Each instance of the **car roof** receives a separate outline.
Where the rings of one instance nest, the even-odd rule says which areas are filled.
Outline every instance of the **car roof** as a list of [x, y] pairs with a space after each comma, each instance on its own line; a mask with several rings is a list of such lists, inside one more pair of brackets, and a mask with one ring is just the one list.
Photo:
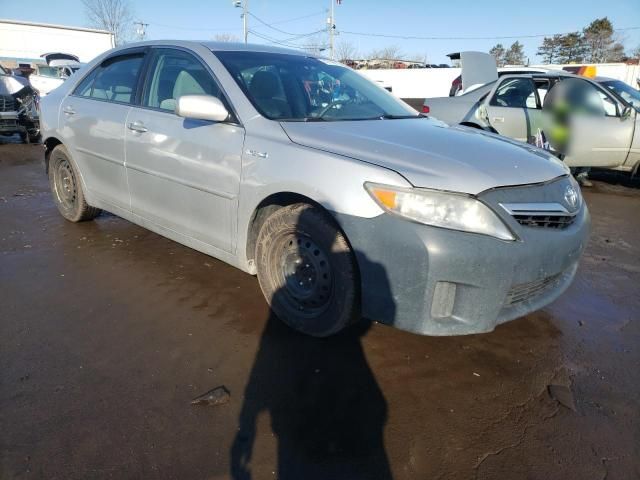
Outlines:
[[599, 76], [597, 76], [592, 78], [592, 80], [599, 83], [605, 82], [616, 81], [621, 81], [621, 80], [609, 77]]
[[[543, 73], [542, 72], [520, 73], [507, 74], [501, 75], [501, 77], [512, 76], [524, 77], [531, 78], [549, 78], [572, 77], [576, 77], [576, 75], [572, 73], [564, 71], [558, 70], [554, 70], [556, 71], [551, 71]], [[586, 76], [581, 78], [587, 78]]]
[[187, 40], [169, 40], [157, 40], [129, 43], [115, 50], [128, 49], [133, 47], [152, 46], [174, 46], [187, 48], [199, 46], [203, 46], [214, 52], [219, 51], [239, 51], [269, 53], [275, 53], [293, 55], [300, 55], [310, 57], [317, 57], [317, 55], [299, 50], [274, 46], [258, 44], [247, 44], [236, 42], [227, 42]]

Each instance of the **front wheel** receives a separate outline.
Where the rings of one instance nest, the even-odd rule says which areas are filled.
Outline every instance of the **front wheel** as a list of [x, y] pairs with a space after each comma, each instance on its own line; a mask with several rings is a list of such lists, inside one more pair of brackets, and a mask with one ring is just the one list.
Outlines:
[[300, 332], [317, 337], [325, 337], [336, 333], [355, 321], [359, 315], [359, 278], [355, 259], [351, 248], [345, 237], [328, 213], [316, 206], [300, 203], [279, 209], [266, 220], [259, 233], [256, 249], [258, 279], [262, 290], [274, 313], [289, 326]]
[[53, 150], [50, 155], [49, 164], [49, 179], [50, 187], [54, 201], [59, 211], [64, 218], [72, 222], [79, 222], [93, 219], [99, 214], [101, 210], [90, 206], [86, 201], [78, 173], [72, 163], [68, 152], [64, 146], [58, 145]]

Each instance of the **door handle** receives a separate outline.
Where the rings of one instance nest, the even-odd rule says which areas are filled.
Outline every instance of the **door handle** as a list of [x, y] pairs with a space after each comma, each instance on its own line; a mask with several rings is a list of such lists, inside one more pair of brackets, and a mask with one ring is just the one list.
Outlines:
[[504, 117], [493, 117], [493, 121], [496, 123], [504, 123], [505, 120]]
[[130, 130], [141, 133], [147, 132], [148, 130], [144, 125], [142, 122], [137, 121], [135, 122], [129, 122], [127, 126]]
[[73, 115], [76, 113], [74, 109], [70, 106], [66, 106], [63, 110], [63, 113], [67, 115]]

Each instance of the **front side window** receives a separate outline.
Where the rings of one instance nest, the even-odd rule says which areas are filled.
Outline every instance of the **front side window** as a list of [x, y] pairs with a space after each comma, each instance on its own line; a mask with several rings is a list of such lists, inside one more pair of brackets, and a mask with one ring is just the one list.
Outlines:
[[537, 103], [533, 80], [525, 78], [510, 78], [503, 81], [497, 89], [490, 103], [491, 105], [495, 106], [515, 108], [529, 108], [533, 109], [537, 108]]
[[269, 119], [287, 121], [337, 121], [378, 119], [385, 118], [421, 118], [416, 112], [379, 87], [352, 70], [336, 62], [300, 55], [254, 52], [222, 51], [214, 52], [254, 106], [261, 114]]
[[179, 50], [163, 49], [156, 52], [147, 86], [143, 98], [143, 105], [150, 107], [173, 112], [178, 98], [184, 95], [209, 95], [221, 98], [221, 92], [214, 79], [200, 61], [190, 54]]
[[618, 95], [629, 104], [635, 108], [640, 113], [640, 91], [635, 89], [629, 85], [621, 81], [617, 80], [608, 81], [602, 82], [602, 85], [611, 91]]
[[[93, 98], [123, 103], [133, 103], [137, 82], [138, 75], [143, 62], [143, 54], [111, 58], [105, 61], [97, 71], [88, 96]], [[83, 81], [80, 86], [85, 82]]]

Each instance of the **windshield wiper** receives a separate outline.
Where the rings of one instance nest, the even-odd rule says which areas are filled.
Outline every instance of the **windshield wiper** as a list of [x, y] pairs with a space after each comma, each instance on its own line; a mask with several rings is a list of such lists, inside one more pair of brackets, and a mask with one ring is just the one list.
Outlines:
[[422, 118], [426, 118], [418, 114], [414, 115], [399, 115], [385, 114], [381, 116], [378, 118], [385, 119], [389, 119], [393, 120], [398, 119], [405, 119]]

